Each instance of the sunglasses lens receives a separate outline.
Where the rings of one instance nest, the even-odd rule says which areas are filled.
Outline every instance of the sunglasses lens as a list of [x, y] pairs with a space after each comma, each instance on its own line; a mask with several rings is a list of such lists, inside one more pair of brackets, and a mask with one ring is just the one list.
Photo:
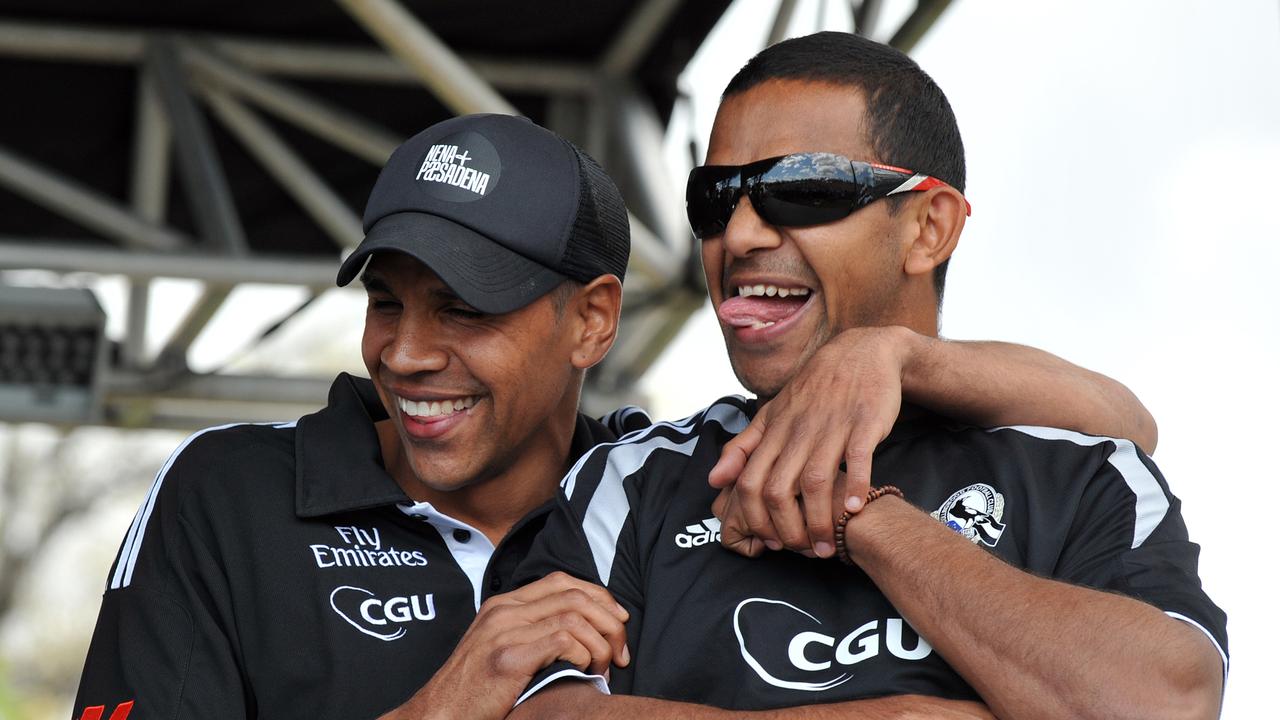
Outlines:
[[758, 178], [751, 186], [752, 203], [764, 219], [774, 225], [790, 227], [828, 223], [844, 218], [852, 212], [863, 190], [848, 161], [841, 156], [823, 153], [786, 156]]
[[686, 191], [687, 214], [692, 229], [696, 237], [701, 238], [718, 234], [723, 232], [740, 196], [739, 167], [703, 166], [691, 171]]

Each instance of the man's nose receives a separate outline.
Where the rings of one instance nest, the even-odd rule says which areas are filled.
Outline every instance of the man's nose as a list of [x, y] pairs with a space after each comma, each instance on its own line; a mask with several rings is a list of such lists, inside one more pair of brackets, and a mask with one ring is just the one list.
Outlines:
[[405, 376], [426, 372], [440, 372], [448, 366], [450, 355], [448, 345], [443, 335], [427, 313], [405, 311], [397, 324], [395, 335], [383, 350], [382, 359], [383, 365], [396, 374]]
[[776, 248], [782, 243], [782, 237], [778, 228], [764, 221], [755, 210], [745, 193], [740, 199], [727, 224], [723, 236], [723, 240], [727, 251], [734, 256], [743, 257], [754, 251]]

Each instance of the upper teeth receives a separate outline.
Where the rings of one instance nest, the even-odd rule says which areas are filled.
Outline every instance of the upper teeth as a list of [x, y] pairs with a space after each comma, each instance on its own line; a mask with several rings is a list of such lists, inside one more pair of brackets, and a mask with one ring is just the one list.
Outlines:
[[743, 297], [758, 296], [763, 296], [774, 297], [803, 296], [809, 294], [810, 290], [804, 287], [794, 288], [781, 287], [774, 285], [757, 284], [755, 285], [744, 285], [738, 287], [738, 294]]
[[469, 397], [436, 401], [415, 401], [403, 398], [397, 396], [397, 403], [399, 408], [408, 415], [418, 417], [430, 417], [449, 414], [473, 407], [479, 399], [478, 395]]

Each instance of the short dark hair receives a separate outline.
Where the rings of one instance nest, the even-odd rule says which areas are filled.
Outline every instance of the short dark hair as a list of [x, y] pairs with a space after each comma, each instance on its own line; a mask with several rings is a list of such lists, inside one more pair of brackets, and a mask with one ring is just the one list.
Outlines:
[[574, 279], [566, 279], [548, 293], [551, 299], [557, 318], [562, 318], [573, 295], [586, 285]]
[[[965, 163], [963, 143], [952, 108], [939, 86], [909, 57], [898, 50], [857, 35], [829, 31], [791, 39], [770, 46], [748, 61], [725, 87], [722, 100], [773, 79], [823, 82], [860, 89], [867, 100], [866, 118], [870, 144], [879, 161], [936, 177], [963, 193], [965, 188]], [[948, 260], [934, 269], [934, 288], [941, 304]], [[895, 212], [902, 202], [897, 198], [890, 198]]]

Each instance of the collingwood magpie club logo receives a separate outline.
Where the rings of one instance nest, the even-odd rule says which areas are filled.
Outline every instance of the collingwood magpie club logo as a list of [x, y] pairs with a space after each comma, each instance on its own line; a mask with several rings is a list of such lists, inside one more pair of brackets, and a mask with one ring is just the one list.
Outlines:
[[433, 593], [385, 597], [361, 587], [342, 585], [334, 589], [328, 597], [331, 607], [337, 615], [362, 633], [383, 641], [394, 641], [404, 636], [413, 623], [430, 621], [437, 617]]
[[501, 175], [501, 164], [496, 150], [486, 138], [472, 130], [444, 137], [429, 147], [415, 172], [415, 180], [429, 194], [438, 199], [455, 202], [470, 202], [484, 197], [493, 191]]
[[861, 663], [875, 662], [887, 655], [897, 661], [918, 662], [932, 655], [932, 646], [901, 618], [870, 619], [856, 626], [825, 623], [812, 614], [788, 602], [765, 598], [748, 598], [738, 603], [733, 616], [733, 625], [742, 658], [761, 680], [774, 687], [809, 692], [820, 692], [834, 688], [852, 679]]
[[992, 547], [996, 545], [1007, 526], [1002, 522], [1005, 504], [1004, 497], [991, 486], [983, 483], [976, 483], [953, 493], [931, 516], [975, 543]]
[[675, 544], [682, 548], [692, 548], [719, 542], [721, 538], [721, 521], [714, 516], [693, 524], [687, 525], [682, 533], [677, 533], [675, 537]]

